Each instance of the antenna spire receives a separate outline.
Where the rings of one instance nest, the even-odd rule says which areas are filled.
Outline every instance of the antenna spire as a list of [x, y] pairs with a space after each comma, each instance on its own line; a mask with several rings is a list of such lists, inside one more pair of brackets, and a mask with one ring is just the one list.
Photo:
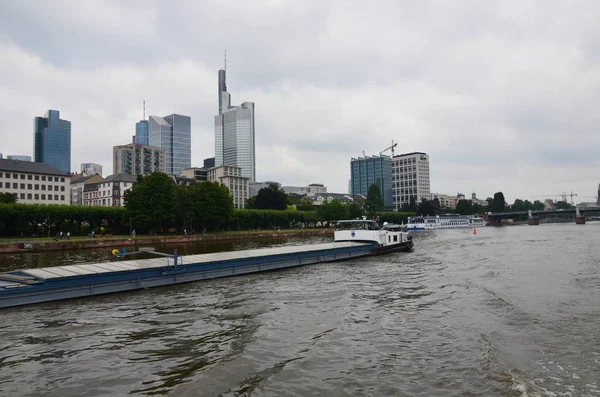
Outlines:
[[226, 57], [226, 48], [224, 51], [224, 70], [226, 71], [227, 62]]
[[143, 120], [145, 120], [145, 100], [143, 100]]

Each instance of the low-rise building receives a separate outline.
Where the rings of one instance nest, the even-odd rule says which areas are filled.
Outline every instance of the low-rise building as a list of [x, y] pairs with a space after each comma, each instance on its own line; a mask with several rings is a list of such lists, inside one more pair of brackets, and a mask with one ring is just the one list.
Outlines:
[[75, 174], [71, 176], [70, 181], [70, 205], [84, 205], [84, 185], [92, 183], [97, 183], [103, 181], [103, 178], [99, 175], [96, 174], [92, 175], [87, 175], [83, 174]]
[[339, 193], [316, 193], [311, 198], [313, 205], [321, 205], [326, 202], [330, 202], [334, 200], [338, 200], [343, 204], [349, 204], [356, 203], [362, 206], [366, 200], [366, 196], [360, 194], [354, 195]]
[[125, 192], [131, 189], [136, 181], [136, 177], [128, 174], [117, 174], [115, 175], [111, 175], [99, 182], [95, 183], [90, 183], [84, 186], [84, 205], [89, 206], [124, 206], [124, 198]]
[[199, 182], [208, 180], [207, 176], [207, 172], [208, 172], [206, 168], [194, 167], [190, 167], [192, 168], [187, 168], [182, 171], [181, 175], [187, 178], [189, 178]]
[[44, 163], [4, 159], [0, 159], [0, 193], [9, 193], [13, 195], [19, 203], [30, 204], [55, 204], [68, 205], [70, 202], [70, 175]]
[[208, 169], [207, 176], [209, 182], [216, 182], [227, 187], [228, 188], [233, 199], [234, 207], [237, 208], [245, 208], [245, 203], [249, 196], [249, 184], [250, 178], [242, 176], [241, 167], [224, 165]]
[[314, 194], [321, 193], [327, 193], [327, 188], [322, 184], [318, 184], [314, 183], [307, 186], [282, 186], [281, 189], [287, 194], [295, 194], [303, 196], [312, 197], [316, 195]]

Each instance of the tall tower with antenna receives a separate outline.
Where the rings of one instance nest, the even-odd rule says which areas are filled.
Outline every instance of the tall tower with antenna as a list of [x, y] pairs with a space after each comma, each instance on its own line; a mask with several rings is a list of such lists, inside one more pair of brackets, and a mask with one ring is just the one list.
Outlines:
[[149, 145], [149, 131], [148, 122], [145, 116], [145, 100], [143, 100], [143, 119], [137, 123], [136, 122], [135, 134], [132, 139], [133, 143], [145, 145]]

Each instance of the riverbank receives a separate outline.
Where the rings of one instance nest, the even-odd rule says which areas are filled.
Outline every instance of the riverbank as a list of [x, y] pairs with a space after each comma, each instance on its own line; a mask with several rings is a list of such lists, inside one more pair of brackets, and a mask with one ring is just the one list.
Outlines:
[[272, 238], [285, 238], [299, 236], [313, 236], [332, 235], [334, 230], [325, 228], [323, 229], [303, 229], [281, 230], [238, 232], [227, 232], [203, 235], [202, 234], [188, 235], [158, 236], [137, 236], [133, 238], [125, 237], [115, 237], [77, 238], [69, 240], [32, 239], [28, 241], [22, 239], [14, 242], [9, 241], [0, 245], [0, 253], [33, 252], [99, 248], [106, 247], [110, 248], [129, 247], [148, 245], [157, 245], [180, 244], [190, 242], [204, 242], [251, 239]]

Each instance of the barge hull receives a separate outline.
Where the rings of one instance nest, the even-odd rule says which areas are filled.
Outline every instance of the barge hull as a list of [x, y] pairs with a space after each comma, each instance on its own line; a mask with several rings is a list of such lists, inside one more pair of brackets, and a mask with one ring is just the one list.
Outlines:
[[[177, 266], [167, 259], [154, 259], [56, 267], [27, 270], [0, 274], [0, 294], [0, 308], [77, 298], [192, 282], [215, 278], [225, 277], [342, 260], [367, 256], [375, 254], [377, 250], [377, 244], [361, 243], [332, 243], [305, 246], [273, 248], [212, 254], [182, 256]], [[22, 282], [14, 281], [20, 277], [28, 280]]]

